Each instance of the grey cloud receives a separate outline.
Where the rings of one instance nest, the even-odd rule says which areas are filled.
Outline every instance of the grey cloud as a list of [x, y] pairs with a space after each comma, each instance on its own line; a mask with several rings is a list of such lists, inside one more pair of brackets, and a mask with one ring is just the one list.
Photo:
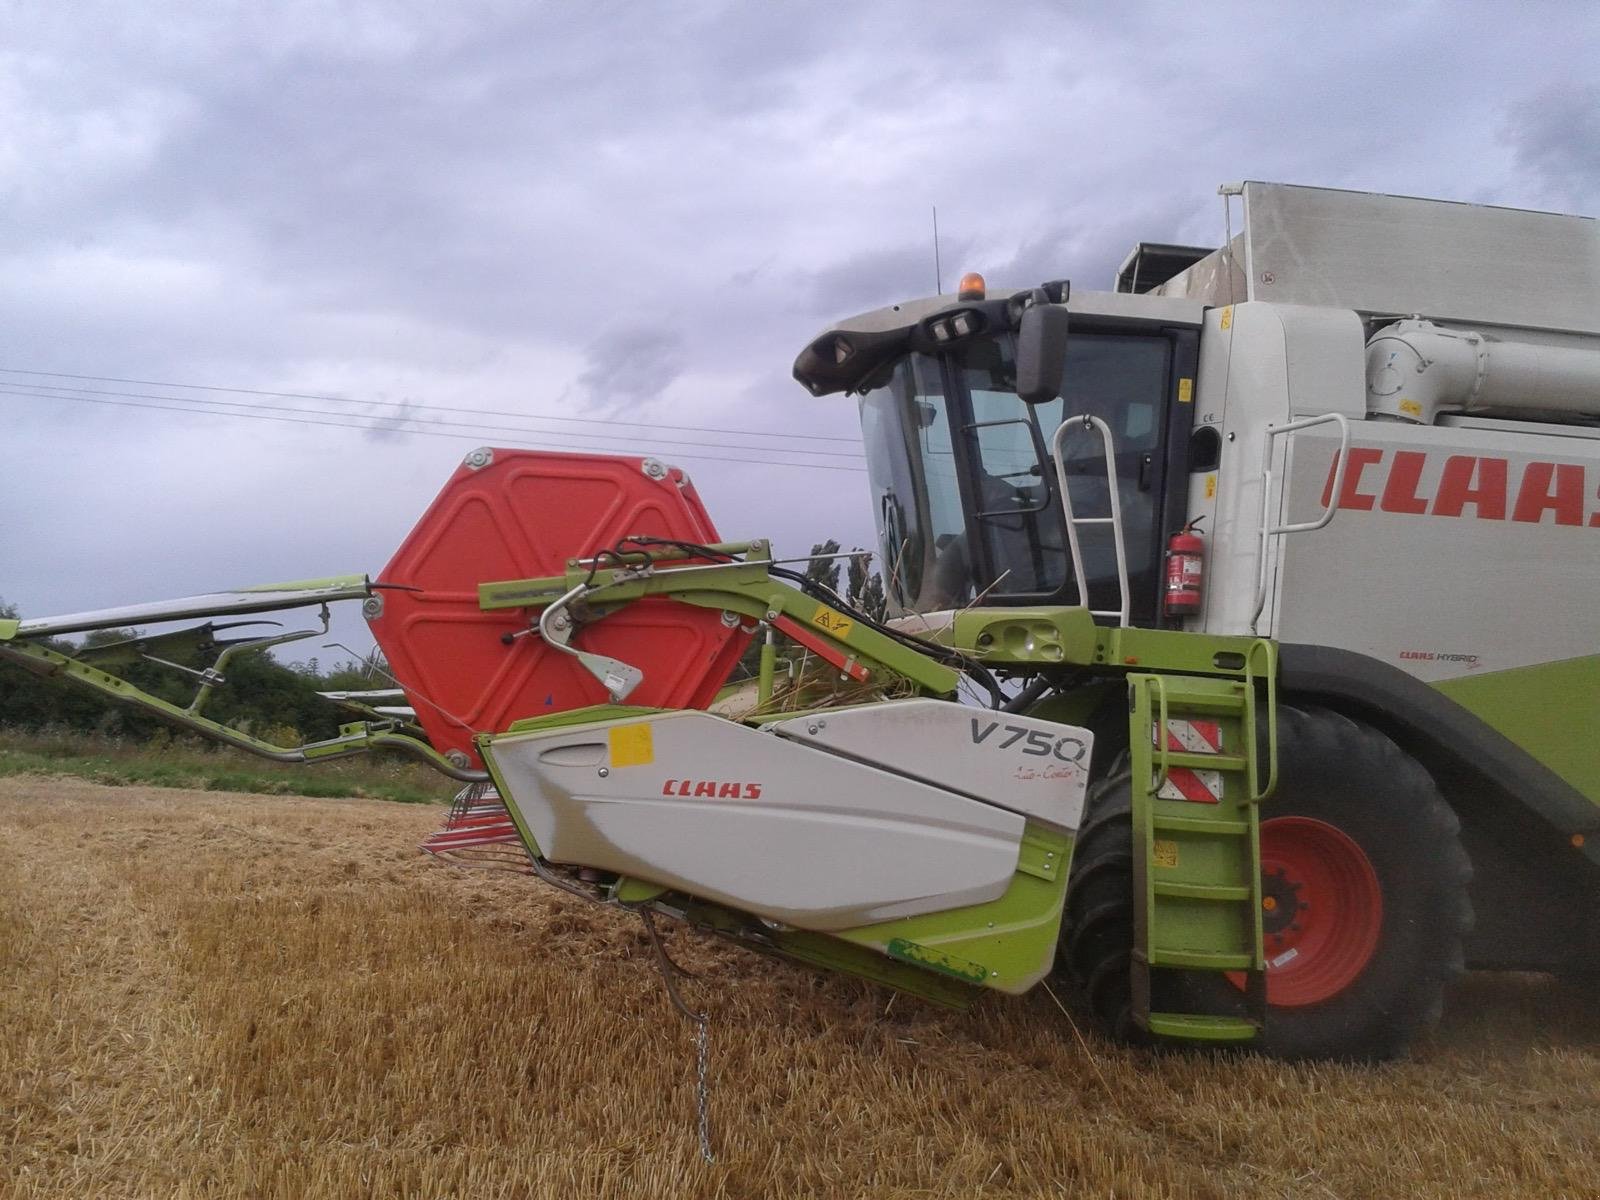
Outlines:
[[365, 435], [370, 442], [393, 442], [399, 440], [412, 421], [423, 414], [423, 406], [415, 398], [405, 398], [393, 403], [391, 407], [368, 418], [369, 425]]
[[[920, 243], [863, 251], [800, 277], [796, 288], [808, 314], [823, 318], [837, 318], [911, 298], [935, 293], [935, 262], [930, 211], [926, 239]], [[952, 290], [962, 268], [956, 265], [962, 262], [971, 248], [970, 240], [950, 241], [941, 235], [939, 256], [943, 271], [945, 290]]]
[[610, 330], [590, 344], [586, 352], [588, 366], [577, 376], [577, 385], [591, 400], [594, 406], [613, 413], [631, 410], [658, 397], [683, 373], [685, 362], [683, 338], [676, 333], [662, 328], [638, 326]]
[[[83, 2], [13, 7], [0, 57], [1, 365], [377, 398], [531, 411], [844, 435], [854, 431], [851, 405], [812, 402], [787, 376], [795, 352], [827, 321], [934, 290], [929, 203], [940, 204], [945, 286], [971, 268], [1003, 287], [1063, 276], [1099, 289], [1139, 238], [1214, 244], [1222, 232], [1215, 184], [1247, 176], [1513, 203], [1595, 208], [1595, 34], [1560, 8], [1401, 3], [1384, 12], [1381, 38], [1363, 6], [1212, 6], [1174, 21], [1169, 7], [1135, 2], [1091, 11], [1035, 0], [996, 11], [915, 3], [778, 5], [716, 0], [568, 5], [479, 0], [432, 6], [366, 1], [139, 6]], [[0, 566], [6, 594], [28, 605], [108, 602], [256, 576], [316, 574], [313, 539], [341, 570], [379, 560], [471, 442], [129, 410], [0, 396], [8, 433], [0, 471]], [[804, 471], [706, 462], [695, 473], [719, 520], [803, 548], [871, 515], [848, 474], [817, 490]], [[135, 492], [189, 533], [151, 567], [99, 515], [119, 502], [102, 481], [119, 476], [116, 493]], [[164, 498], [193, 472], [204, 461], [204, 508]], [[336, 515], [364, 511], [381, 483], [383, 532]], [[239, 540], [224, 516], [259, 512], [259, 535]], [[1449, 54], [1417, 56], [1448, 25]]]
[[[1116, 271], [1134, 245], [1140, 241], [1181, 242], [1179, 232], [1193, 215], [1192, 202], [1171, 202], [1158, 206], [1132, 206], [1112, 215], [1083, 213], [1032, 234], [1019, 245], [1013, 257], [996, 267], [991, 280], [998, 286], [1031, 286], [1051, 279], [1068, 278], [1078, 290], [1110, 291]], [[1221, 242], [1221, 229], [1215, 241]]]
[[1583, 87], [1551, 86], [1508, 106], [1500, 138], [1511, 146], [1517, 165], [1530, 175], [1542, 202], [1570, 211], [1593, 215], [1600, 207], [1600, 85]]

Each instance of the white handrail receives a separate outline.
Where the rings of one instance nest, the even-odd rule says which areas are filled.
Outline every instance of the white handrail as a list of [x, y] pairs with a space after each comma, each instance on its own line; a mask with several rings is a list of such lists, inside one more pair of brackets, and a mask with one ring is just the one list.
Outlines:
[[[1108, 524], [1112, 527], [1121, 607], [1115, 611], [1090, 609], [1092, 616], [1117, 616], [1120, 626], [1130, 625], [1130, 597], [1118, 482], [1115, 468], [1114, 439], [1109, 426], [1100, 418], [1087, 413], [1064, 420], [1053, 434], [1051, 448], [1060, 494], [1074, 575], [1083, 605], [1088, 606], [1088, 588], [1077, 531], [1079, 525]], [[1075, 518], [1064, 466], [1063, 445], [1066, 433], [1075, 428], [1083, 430], [1096, 429], [1100, 434], [1106, 463], [1110, 512], [1108, 517]]]
[[[1263, 484], [1260, 541], [1258, 552], [1258, 585], [1250, 627], [1253, 634], [1266, 603], [1268, 585], [1268, 548], [1270, 537], [1317, 530], [1329, 524], [1337, 511], [1349, 456], [1350, 432], [1348, 419], [1342, 414], [1330, 413], [1293, 421], [1281, 426], [1269, 427], [1265, 434], [1262, 474]], [[1274, 475], [1272, 467], [1275, 438], [1321, 424], [1335, 424], [1339, 429], [1340, 442], [1335, 458], [1334, 474], [1329, 484], [1328, 499], [1322, 514], [1315, 520], [1278, 525], [1271, 524], [1271, 508]]]

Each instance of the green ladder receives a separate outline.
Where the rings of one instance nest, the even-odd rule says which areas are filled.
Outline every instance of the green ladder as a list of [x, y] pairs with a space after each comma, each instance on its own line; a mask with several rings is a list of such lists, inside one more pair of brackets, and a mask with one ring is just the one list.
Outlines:
[[[1249, 1041], [1264, 1027], [1266, 1008], [1258, 807], [1276, 783], [1275, 646], [1262, 639], [1249, 652], [1242, 680], [1134, 673], [1128, 677], [1130, 690], [1135, 939], [1132, 958], [1132, 991], [1134, 1019], [1153, 1035], [1216, 1041]], [[1222, 973], [1243, 992], [1245, 1016], [1152, 1011], [1152, 971], [1162, 969]], [[1258, 727], [1257, 680], [1266, 683], [1266, 740], [1264, 754]]]

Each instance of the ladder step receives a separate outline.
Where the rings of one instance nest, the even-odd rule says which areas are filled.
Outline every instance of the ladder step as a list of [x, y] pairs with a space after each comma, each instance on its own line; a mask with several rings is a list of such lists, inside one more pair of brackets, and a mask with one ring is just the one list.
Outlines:
[[1155, 830], [1163, 832], [1234, 836], [1239, 837], [1248, 836], [1250, 829], [1248, 822], [1231, 820], [1200, 818], [1157, 813], [1152, 816], [1152, 823]]
[[[1169, 751], [1165, 757], [1168, 767], [1225, 771], [1245, 771], [1249, 762], [1242, 756], [1181, 751]], [[1153, 755], [1153, 760], [1159, 769], [1161, 762], [1161, 755], [1157, 750]]]
[[[1214, 715], [1244, 715], [1248, 703], [1243, 693], [1223, 694], [1169, 686], [1167, 693], [1169, 719], [1181, 718], [1199, 713], [1206, 713]], [[1152, 695], [1152, 710], [1159, 712], [1159, 703]]]
[[1190, 1014], [1152, 1012], [1148, 1015], [1146, 1023], [1151, 1033], [1161, 1036], [1220, 1041], [1237, 1041], [1248, 1040], [1256, 1036], [1258, 1029], [1253, 1022], [1241, 1018]]
[[1253, 893], [1251, 887], [1243, 886], [1156, 881], [1153, 886], [1156, 895], [1189, 899], [1238, 902], [1253, 900]]
[[1244, 971], [1253, 969], [1255, 965], [1253, 955], [1246, 953], [1233, 953], [1154, 948], [1147, 956], [1148, 964], [1154, 967], [1220, 971]]

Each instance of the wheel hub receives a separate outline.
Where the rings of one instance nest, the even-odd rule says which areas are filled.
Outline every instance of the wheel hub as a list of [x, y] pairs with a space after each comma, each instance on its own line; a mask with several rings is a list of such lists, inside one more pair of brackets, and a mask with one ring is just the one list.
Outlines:
[[[1264, 821], [1260, 828], [1263, 936], [1267, 971], [1267, 1003], [1280, 1007], [1303, 1007], [1333, 999], [1358, 979], [1377, 949], [1382, 931], [1383, 891], [1368, 856], [1357, 843], [1333, 824], [1307, 817], [1281, 817]], [[1234, 985], [1244, 988], [1243, 975], [1232, 975]]]

